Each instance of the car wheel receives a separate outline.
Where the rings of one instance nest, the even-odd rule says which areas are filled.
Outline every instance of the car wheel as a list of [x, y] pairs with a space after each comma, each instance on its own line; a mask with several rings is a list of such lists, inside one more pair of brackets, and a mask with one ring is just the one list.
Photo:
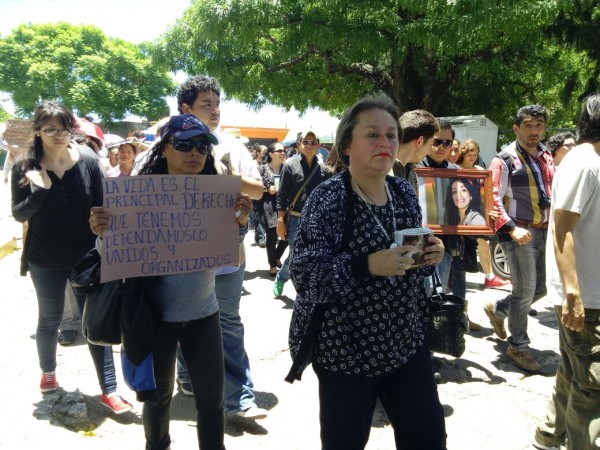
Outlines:
[[490, 242], [492, 259], [491, 260], [492, 267], [494, 274], [500, 277], [505, 279], [510, 280], [510, 270], [509, 263], [503, 248], [500, 244], [496, 235]]

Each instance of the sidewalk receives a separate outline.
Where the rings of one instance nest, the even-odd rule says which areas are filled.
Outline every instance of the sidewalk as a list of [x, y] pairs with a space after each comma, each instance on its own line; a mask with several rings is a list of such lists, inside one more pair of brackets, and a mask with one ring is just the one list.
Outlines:
[[10, 183], [5, 185], [3, 181], [0, 181], [0, 259], [14, 251], [21, 245], [22, 225], [15, 221], [11, 216], [10, 203]]
[[[437, 387], [445, 410], [449, 450], [529, 450], [535, 426], [544, 416], [558, 361], [558, 333], [550, 302], [546, 298], [534, 305], [539, 314], [529, 320], [529, 328], [534, 356], [543, 362], [542, 372], [535, 374], [528, 374], [512, 365], [504, 354], [508, 343], [494, 337], [482, 308], [483, 303], [506, 296], [509, 290], [481, 290], [483, 274], [467, 274], [467, 287], [471, 318], [486, 328], [467, 336], [467, 349], [462, 358], [443, 357], [442, 380]], [[0, 411], [4, 433], [0, 433], [0, 448], [111, 449], [142, 449], [144, 444], [141, 416], [142, 406], [121, 380], [118, 348], [114, 348], [120, 392], [135, 405], [134, 412], [115, 417], [100, 405], [97, 378], [85, 343], [81, 336], [73, 347], [58, 347], [58, 381], [67, 392], [80, 390], [86, 400], [91, 428], [86, 432], [76, 433], [48, 420], [37, 418], [35, 413], [43, 397], [38, 388], [40, 374], [34, 338], [37, 318], [36, 298], [29, 278], [18, 276], [20, 249], [0, 259], [0, 281], [4, 291], [0, 299], [4, 319], [0, 334], [2, 352], [0, 360], [0, 383], [4, 388]], [[240, 313], [246, 329], [246, 347], [250, 358], [258, 405], [269, 410], [268, 419], [254, 422], [235, 418], [227, 422], [225, 442], [228, 450], [316, 450], [320, 448], [319, 432], [317, 380], [310, 366], [305, 372], [302, 380], [291, 385], [283, 381], [291, 362], [287, 345], [287, 334], [294, 298], [293, 285], [287, 282], [282, 299], [274, 299], [271, 291], [273, 279], [269, 277], [265, 250], [253, 245], [247, 245], [248, 264]], [[171, 422], [172, 450], [197, 449], [194, 400], [175, 392]], [[377, 410], [367, 450], [393, 450], [393, 432], [383, 413]], [[3, 216], [0, 225], [3, 237], [7, 233]], [[253, 242], [251, 232], [246, 244]]]

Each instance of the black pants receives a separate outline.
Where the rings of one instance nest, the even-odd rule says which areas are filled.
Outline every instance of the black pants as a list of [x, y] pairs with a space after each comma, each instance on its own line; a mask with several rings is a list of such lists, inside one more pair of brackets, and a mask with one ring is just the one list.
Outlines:
[[157, 401], [144, 401], [143, 412], [143, 422], [146, 441], [146, 450], [166, 450], [171, 442], [169, 431], [170, 411], [174, 385], [175, 365], [177, 344], [179, 341], [188, 370], [193, 390], [197, 413], [197, 429], [199, 448], [203, 450], [224, 450], [224, 407], [223, 403], [224, 381], [224, 371], [223, 348], [219, 314], [216, 313], [208, 317], [194, 321], [173, 323], [163, 322], [153, 350], [154, 367]]
[[438, 397], [437, 388], [433, 375], [430, 354], [426, 349], [420, 349], [407, 364], [394, 372], [380, 377], [349, 376], [328, 371], [314, 365], [319, 382], [320, 415], [322, 450], [363, 450], [367, 444], [377, 397], [381, 401], [394, 430], [396, 448], [404, 450], [446, 450], [445, 422], [443, 409]]
[[267, 228], [266, 233], [266, 245], [267, 255], [268, 261], [270, 268], [276, 267], [276, 261], [280, 259], [283, 255], [288, 246], [288, 240], [279, 240], [276, 232], [276, 228]]

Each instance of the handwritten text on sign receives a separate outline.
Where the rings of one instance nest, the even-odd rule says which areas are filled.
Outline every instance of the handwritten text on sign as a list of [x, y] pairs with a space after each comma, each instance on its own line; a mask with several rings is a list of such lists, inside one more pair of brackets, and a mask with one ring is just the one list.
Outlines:
[[173, 274], [200, 271], [225, 266], [239, 266], [239, 229], [235, 217], [234, 204], [241, 189], [241, 178], [234, 176], [199, 175], [146, 175], [142, 176], [107, 178], [103, 179], [104, 207], [110, 215], [110, 223], [103, 236], [101, 276], [102, 282], [123, 278]]

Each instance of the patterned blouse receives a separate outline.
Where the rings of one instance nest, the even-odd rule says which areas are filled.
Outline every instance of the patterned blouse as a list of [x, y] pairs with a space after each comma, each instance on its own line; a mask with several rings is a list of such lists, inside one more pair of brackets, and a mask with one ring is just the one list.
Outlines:
[[[350, 375], [379, 376], [395, 370], [408, 362], [411, 357], [424, 343], [424, 333], [428, 319], [427, 302], [423, 278], [432, 274], [433, 265], [410, 270], [402, 277], [372, 276], [356, 262], [370, 254], [390, 247], [394, 230], [421, 227], [421, 210], [415, 193], [409, 182], [389, 176], [385, 179], [392, 199], [383, 206], [367, 205], [349, 186], [347, 170], [322, 183], [310, 196], [304, 208], [296, 238], [290, 270], [297, 295], [290, 327], [289, 343], [293, 359], [297, 356], [317, 303], [325, 304], [324, 316], [312, 348], [312, 362], [327, 370]], [[352, 220], [350, 236], [344, 237], [345, 220]], [[350, 218], [346, 212], [348, 203], [352, 209]], [[383, 225], [390, 239], [380, 230]], [[380, 225], [374, 217], [374, 213], [379, 219]]]

